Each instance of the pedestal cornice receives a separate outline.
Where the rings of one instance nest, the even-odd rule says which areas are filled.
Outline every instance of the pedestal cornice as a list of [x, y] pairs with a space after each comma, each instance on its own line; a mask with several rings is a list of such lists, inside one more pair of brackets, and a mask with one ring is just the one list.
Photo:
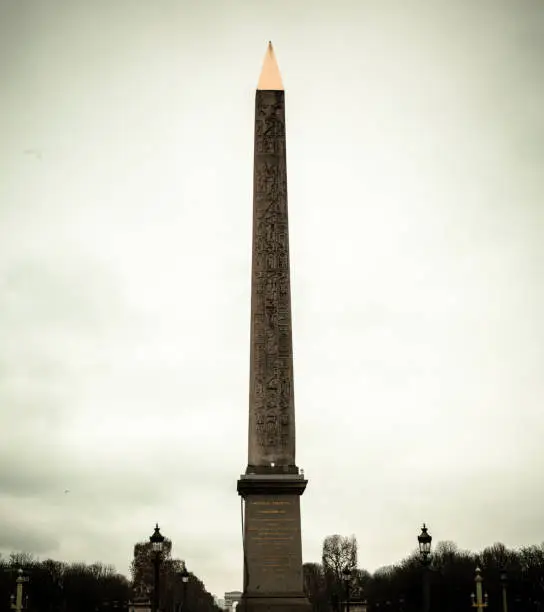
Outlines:
[[239, 495], [245, 498], [249, 495], [255, 494], [270, 495], [283, 495], [287, 494], [294, 495], [303, 495], [308, 482], [303, 476], [290, 474], [243, 474], [237, 482], [237, 488]]

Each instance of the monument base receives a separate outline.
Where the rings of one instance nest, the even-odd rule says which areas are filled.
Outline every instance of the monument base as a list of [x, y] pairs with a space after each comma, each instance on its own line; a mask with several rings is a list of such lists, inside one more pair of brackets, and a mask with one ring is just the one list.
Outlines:
[[236, 609], [241, 612], [311, 612], [312, 606], [303, 592], [297, 595], [288, 596], [284, 595], [280, 596], [268, 596], [261, 594], [253, 596], [249, 595], [243, 595]]
[[289, 472], [280, 467], [269, 473], [253, 473], [253, 467], [238, 482], [238, 491], [245, 501], [244, 516], [244, 590], [239, 606], [240, 612], [310, 612], [311, 606], [303, 591], [302, 554], [300, 516], [300, 497], [308, 484], [303, 475], [298, 473], [298, 469]]

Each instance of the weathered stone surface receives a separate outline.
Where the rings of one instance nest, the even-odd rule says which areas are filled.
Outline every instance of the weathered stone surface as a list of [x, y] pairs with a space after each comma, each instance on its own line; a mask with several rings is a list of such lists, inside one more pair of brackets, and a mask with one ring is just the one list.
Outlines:
[[248, 466], [295, 466], [295, 428], [289, 251], [288, 226], [284, 91], [257, 91], [255, 129], [253, 239], [251, 317], [249, 441]]
[[241, 612], [310, 612], [312, 609], [311, 605], [303, 593], [297, 595], [270, 597], [264, 596], [255, 597], [243, 596], [236, 609]]
[[238, 484], [239, 491], [245, 499], [244, 548], [244, 590], [240, 609], [249, 612], [256, 612], [292, 610], [307, 611], [311, 609], [303, 591], [300, 504], [300, 497], [307, 483], [302, 476], [286, 475], [256, 476], [241, 478]]
[[300, 526], [300, 498], [296, 495], [258, 495], [248, 495], [246, 502], [245, 554], [248, 562], [248, 573], [246, 591], [249, 594], [300, 592], [302, 583], [302, 560], [300, 546], [296, 544], [301, 541]]

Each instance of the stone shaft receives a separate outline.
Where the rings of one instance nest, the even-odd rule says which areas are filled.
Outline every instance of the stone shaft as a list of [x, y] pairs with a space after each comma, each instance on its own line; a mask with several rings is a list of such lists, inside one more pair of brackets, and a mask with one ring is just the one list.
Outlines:
[[284, 90], [257, 90], [256, 95], [254, 157], [253, 245], [252, 266], [251, 326], [249, 416], [248, 469], [258, 466], [295, 467], [295, 425], [289, 248], [288, 225]]

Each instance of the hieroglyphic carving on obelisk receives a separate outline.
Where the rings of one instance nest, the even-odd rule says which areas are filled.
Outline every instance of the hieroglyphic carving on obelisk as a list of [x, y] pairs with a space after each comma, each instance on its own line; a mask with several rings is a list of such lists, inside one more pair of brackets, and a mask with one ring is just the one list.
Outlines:
[[251, 318], [249, 441], [248, 465], [253, 466], [276, 465], [295, 466], [295, 427], [289, 250], [285, 132], [285, 114], [284, 93], [272, 46], [269, 45], [256, 95], [255, 120], [252, 277]]

